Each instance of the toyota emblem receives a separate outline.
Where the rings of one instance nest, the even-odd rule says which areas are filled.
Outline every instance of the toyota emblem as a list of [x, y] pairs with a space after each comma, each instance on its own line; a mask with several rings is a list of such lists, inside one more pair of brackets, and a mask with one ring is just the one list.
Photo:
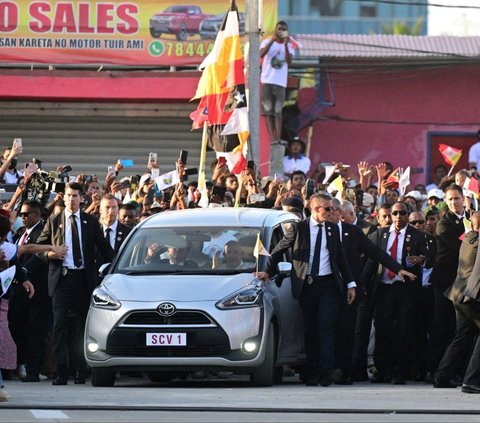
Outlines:
[[176, 308], [174, 304], [170, 303], [163, 303], [158, 306], [158, 311], [161, 315], [166, 317], [171, 316], [176, 312]]

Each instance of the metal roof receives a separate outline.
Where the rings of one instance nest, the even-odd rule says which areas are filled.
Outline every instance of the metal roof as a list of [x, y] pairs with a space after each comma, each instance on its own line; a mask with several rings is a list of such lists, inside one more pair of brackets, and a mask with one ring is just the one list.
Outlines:
[[480, 58], [480, 36], [421, 36], [373, 34], [369, 35], [341, 34], [300, 34], [295, 36], [295, 40], [300, 44], [300, 57], [359, 58], [455, 58]]

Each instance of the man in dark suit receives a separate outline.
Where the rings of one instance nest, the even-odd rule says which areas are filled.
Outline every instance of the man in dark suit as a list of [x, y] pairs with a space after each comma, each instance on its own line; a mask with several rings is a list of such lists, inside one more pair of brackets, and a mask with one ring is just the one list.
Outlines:
[[420, 295], [421, 285], [421, 268], [426, 258], [427, 251], [425, 235], [408, 224], [408, 205], [402, 202], [397, 202], [392, 207], [391, 213], [393, 222], [390, 228], [380, 228], [371, 236], [371, 240], [383, 250], [389, 252], [393, 259], [410, 269], [415, 276], [415, 281], [408, 278], [403, 282], [396, 275], [374, 260], [370, 259], [366, 263], [362, 276], [362, 284], [365, 284], [368, 294], [372, 298], [375, 308], [375, 363], [378, 373], [371, 382], [387, 383], [391, 381], [395, 384], [405, 384], [405, 378], [408, 362], [410, 336], [414, 322], [412, 318], [416, 299]]
[[[118, 215], [119, 211], [118, 200], [111, 194], [107, 194], [102, 197], [100, 204], [100, 219], [102, 226], [102, 230], [105, 237], [109, 243], [115, 254], [118, 252], [123, 242], [132, 229], [131, 227], [118, 221]], [[99, 262], [106, 262], [100, 257], [98, 257]]]
[[339, 309], [342, 302], [352, 303], [355, 298], [355, 283], [341, 246], [338, 227], [330, 222], [333, 209], [331, 196], [316, 193], [310, 200], [311, 217], [289, 227], [286, 235], [271, 252], [272, 257], [267, 272], [258, 275], [266, 280], [275, 273], [276, 265], [288, 248], [292, 248], [293, 267], [291, 279], [293, 297], [298, 299], [304, 316], [305, 334], [305, 351], [307, 361], [304, 378], [306, 385], [311, 386], [318, 385], [319, 379], [322, 386], [328, 386], [341, 376], [335, 369], [335, 325]]
[[446, 289], [451, 287], [455, 279], [459, 261], [459, 252], [461, 244], [460, 236], [465, 232], [464, 221], [464, 200], [462, 187], [452, 184], [445, 189], [445, 195], [444, 199], [449, 209], [437, 224], [435, 236], [437, 249], [435, 264], [429, 279], [433, 286], [435, 315], [431, 343], [431, 353], [430, 372], [434, 373], [447, 347], [455, 335], [455, 311], [452, 303], [443, 295]]
[[51, 382], [55, 385], [67, 385], [69, 372], [68, 361], [68, 354], [70, 315], [74, 316], [74, 350], [72, 356], [72, 366], [75, 373], [75, 383], [85, 383], [85, 364], [83, 354], [83, 339], [85, 322], [91, 294], [96, 284], [96, 273], [95, 250], [99, 249], [105, 261], [111, 261], [114, 253], [110, 245], [103, 235], [98, 221], [92, 216], [80, 211], [80, 204], [83, 193], [82, 185], [75, 183], [69, 183], [66, 188], [64, 197], [65, 211], [49, 217], [37, 242], [41, 244], [66, 245], [68, 249], [66, 254], [46, 253], [49, 260], [48, 289], [49, 294], [52, 298], [53, 312], [53, 342], [54, 354], [57, 364], [57, 377]]
[[445, 296], [452, 301], [456, 312], [456, 332], [455, 336], [445, 352], [436, 372], [434, 380], [434, 388], [455, 388], [457, 384], [450, 382], [461, 370], [465, 357], [471, 354], [470, 361], [465, 374], [462, 391], [469, 393], [480, 393], [480, 340], [472, 353], [471, 348], [480, 328], [480, 304], [477, 300], [478, 294], [478, 288], [474, 290], [467, 289], [467, 284], [479, 280], [480, 262], [478, 258], [479, 228], [479, 217], [477, 212], [471, 216], [472, 230], [463, 239], [460, 249], [457, 276], [451, 288], [445, 292]]
[[368, 236], [376, 230], [375, 226], [362, 219], [357, 217], [354, 206], [351, 202], [347, 200], [343, 200], [341, 203], [341, 207], [340, 211], [341, 219], [343, 222], [357, 226], [361, 229], [366, 236]]
[[[355, 281], [360, 281], [361, 273], [367, 257], [377, 261], [395, 273], [402, 281], [405, 277], [414, 278], [413, 274], [403, 269], [400, 264], [368, 238], [360, 226], [342, 221], [343, 217], [345, 210], [353, 210], [353, 206], [347, 199], [340, 203], [339, 199], [333, 198], [332, 203], [334, 207], [332, 214], [331, 223], [338, 224], [342, 248], [346, 256]], [[339, 384], [350, 384], [351, 382], [353, 348], [355, 325], [356, 302], [350, 305], [342, 302], [337, 323], [337, 334], [336, 338], [337, 344], [336, 352], [338, 366], [343, 370], [343, 376]], [[362, 338], [363, 344], [361, 351], [361, 357], [356, 357], [356, 363], [361, 362], [361, 369], [366, 372], [367, 365], [367, 354], [370, 326], [369, 324], [366, 332]], [[357, 297], [363, 293], [363, 289], [360, 285]], [[361, 348], [357, 348], [358, 355]]]

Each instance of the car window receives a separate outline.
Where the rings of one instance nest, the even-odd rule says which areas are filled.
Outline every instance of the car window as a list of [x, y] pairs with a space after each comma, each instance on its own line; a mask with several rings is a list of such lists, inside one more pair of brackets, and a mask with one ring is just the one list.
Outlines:
[[179, 273], [183, 272], [194, 273], [221, 273], [226, 272], [235, 273], [255, 271], [256, 259], [254, 255], [254, 250], [260, 229], [245, 227], [234, 228], [230, 227], [170, 227], [168, 228], [140, 228], [132, 235], [117, 261], [114, 272], [127, 273], [167, 273], [172, 272]]

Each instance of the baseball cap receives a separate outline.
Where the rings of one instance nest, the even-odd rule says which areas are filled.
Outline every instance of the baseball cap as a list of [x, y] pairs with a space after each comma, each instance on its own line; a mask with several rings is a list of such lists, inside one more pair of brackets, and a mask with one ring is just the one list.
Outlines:
[[429, 199], [433, 197], [440, 199], [438, 200], [443, 200], [444, 196], [444, 194], [442, 190], [438, 189], [432, 189], [428, 191], [427, 198]]
[[151, 174], [147, 173], [149, 174], [145, 173], [147, 174], [142, 175], [140, 179], [139, 184], [140, 186], [145, 184], [150, 178], [151, 180]]
[[440, 211], [447, 212], [448, 210], [448, 205], [443, 200], [436, 205], [436, 208]]
[[417, 190], [414, 190], [409, 192], [404, 196], [407, 197], [411, 197], [415, 199], [417, 201], [422, 201], [426, 199], [427, 197], [423, 194], [419, 193], [421, 192]]
[[423, 212], [426, 218], [427, 217], [437, 215], [439, 214], [439, 210], [436, 206], [430, 205], [423, 209]]

